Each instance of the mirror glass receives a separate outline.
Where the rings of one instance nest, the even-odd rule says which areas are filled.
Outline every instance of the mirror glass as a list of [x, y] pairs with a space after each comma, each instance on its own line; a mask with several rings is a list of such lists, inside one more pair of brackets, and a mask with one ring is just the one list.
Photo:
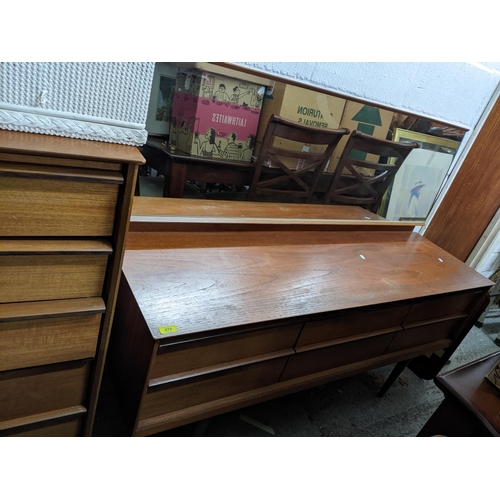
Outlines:
[[[434, 204], [454, 166], [454, 161], [466, 131], [443, 123], [343, 97], [331, 95], [279, 81], [275, 81], [230, 69], [202, 63], [157, 63], [152, 88], [147, 123], [148, 143], [184, 154], [219, 160], [221, 164], [230, 161], [251, 165], [259, 151], [269, 117], [274, 114], [295, 122], [319, 128], [356, 130], [376, 138], [402, 143], [418, 142], [419, 147], [410, 153], [385, 191], [376, 207], [369, 209], [390, 220], [424, 222]], [[183, 195], [213, 199], [245, 200], [250, 176], [236, 185], [226, 169], [211, 165], [210, 183], [207, 176], [188, 172]], [[321, 203], [331, 183], [348, 136], [340, 141], [316, 185], [313, 203]], [[379, 163], [382, 169], [389, 159], [358, 151], [355, 158]], [[157, 173], [147, 165], [141, 169], [141, 177], [159, 177], [158, 185], [164, 172]], [[378, 175], [361, 168], [357, 171], [363, 176]], [[344, 169], [342, 176], [349, 176]], [[158, 195], [164, 195], [161, 187]]]

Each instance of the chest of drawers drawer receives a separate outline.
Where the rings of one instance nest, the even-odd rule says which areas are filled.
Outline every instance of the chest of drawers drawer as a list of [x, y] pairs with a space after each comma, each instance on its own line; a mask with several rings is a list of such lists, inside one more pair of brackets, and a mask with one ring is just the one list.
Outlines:
[[387, 352], [393, 352], [409, 348], [416, 346], [434, 342], [440, 340], [449, 339], [450, 344], [455, 332], [457, 332], [460, 325], [465, 320], [466, 316], [459, 315], [440, 319], [429, 322], [422, 323], [418, 325], [410, 326], [401, 331], [396, 333], [393, 340], [388, 348]]
[[8, 371], [0, 374], [0, 421], [4, 422], [28, 417], [64, 409], [85, 405], [86, 391], [90, 366], [90, 361], [78, 361], [39, 367]]
[[0, 240], [0, 303], [50, 300], [101, 296], [108, 258], [112, 253], [112, 246], [106, 241], [86, 241], [72, 240], [68, 241], [50, 240]]
[[94, 357], [100, 328], [102, 315], [105, 310], [104, 302], [100, 297], [90, 299], [83, 299], [7, 304], [0, 304], [0, 372], [3, 371]]
[[159, 378], [178, 373], [215, 366], [221, 364], [293, 348], [303, 323], [292, 323], [245, 332], [237, 332], [194, 341], [171, 345], [160, 345], [151, 370], [151, 379]]
[[77, 414], [67, 417], [43, 420], [39, 422], [22, 425], [4, 430], [0, 430], [0, 436], [21, 437], [73, 437], [78, 435], [82, 426], [83, 420], [83, 414]]
[[317, 348], [309, 350], [308, 348], [297, 349], [297, 353], [289, 359], [280, 381], [286, 381], [291, 379], [316, 373], [328, 370], [358, 362], [382, 355], [385, 351], [394, 336], [393, 332], [372, 337], [333, 345], [328, 347]]
[[186, 378], [175, 382], [171, 382], [150, 387], [144, 398], [139, 416], [141, 420], [150, 418], [181, 409], [187, 408], [233, 395], [267, 386], [277, 382], [288, 358], [282, 357], [210, 374]]
[[358, 309], [351, 311], [345, 311], [340, 313], [328, 314], [310, 321], [306, 323], [301, 333], [296, 345], [299, 347], [311, 344], [320, 343], [370, 332], [389, 330], [395, 331], [401, 329], [401, 324], [408, 313], [410, 309], [410, 305], [402, 305], [392, 306], [373, 307]]
[[483, 291], [473, 292], [469, 291], [428, 298], [414, 301], [408, 314], [405, 318], [403, 325], [405, 327], [417, 322], [421, 322], [427, 320], [439, 319], [447, 316], [463, 314], [467, 315], [472, 307], [476, 304]]
[[71, 169], [66, 167], [28, 166], [22, 164], [0, 163], [0, 236], [49, 236], [60, 237], [83, 236], [110, 236], [113, 230], [119, 187], [123, 182], [123, 175], [119, 172], [94, 171], [85, 169]]

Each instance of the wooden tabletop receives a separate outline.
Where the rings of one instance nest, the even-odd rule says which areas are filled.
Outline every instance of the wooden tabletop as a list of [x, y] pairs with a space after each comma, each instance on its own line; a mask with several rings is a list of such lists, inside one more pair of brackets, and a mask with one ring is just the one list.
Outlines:
[[[365, 306], [490, 286], [490, 281], [418, 234], [410, 231], [366, 231], [363, 226], [340, 232], [334, 224], [331, 231], [286, 232], [289, 239], [279, 239], [280, 229], [269, 234], [275, 243], [257, 244], [259, 231], [255, 229], [244, 238], [228, 244], [229, 238], [217, 230], [204, 232], [204, 246], [175, 243], [183, 236], [173, 231], [159, 232], [159, 237], [169, 248], [154, 246], [125, 251], [123, 270], [154, 338], [163, 338], [158, 331], [159, 326], [175, 325], [179, 336], [208, 330]], [[232, 201], [225, 204], [200, 200], [177, 200], [161, 199], [167, 215], [178, 214], [177, 226], [183, 228], [182, 214], [194, 212], [195, 216], [217, 203], [217, 211], [224, 217], [231, 208], [235, 215], [241, 214]], [[283, 211], [285, 218], [305, 214], [313, 220], [331, 209], [344, 217], [364, 217], [364, 211], [355, 207], [300, 206]], [[155, 210], [137, 198], [134, 203], [133, 217]], [[263, 202], [252, 214], [266, 209], [274, 216], [280, 212], [280, 206]], [[129, 235], [147, 241], [147, 232], [133, 233]], [[253, 203], [243, 202], [242, 211], [250, 210]], [[316, 239], [314, 235], [320, 232], [323, 238]], [[146, 222], [140, 230], [148, 230]], [[263, 216], [262, 227], [266, 224]]]
[[171, 148], [165, 140], [157, 137], [150, 137], [147, 141], [146, 145], [162, 152], [172, 161], [176, 163], [195, 163], [199, 164], [237, 167], [253, 167], [250, 161], [245, 162], [241, 161], [230, 160], [222, 158], [209, 158], [201, 156], [192, 155], [177, 148]]

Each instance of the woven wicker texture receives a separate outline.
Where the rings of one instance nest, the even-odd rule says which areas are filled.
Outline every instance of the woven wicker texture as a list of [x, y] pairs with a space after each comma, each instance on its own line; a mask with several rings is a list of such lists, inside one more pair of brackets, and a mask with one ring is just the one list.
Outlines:
[[32, 62], [5, 62], [0, 64], [0, 103], [12, 104], [81, 115], [117, 120], [128, 123], [145, 124], [146, 120], [154, 69], [154, 62], [50, 62], [46, 63]]

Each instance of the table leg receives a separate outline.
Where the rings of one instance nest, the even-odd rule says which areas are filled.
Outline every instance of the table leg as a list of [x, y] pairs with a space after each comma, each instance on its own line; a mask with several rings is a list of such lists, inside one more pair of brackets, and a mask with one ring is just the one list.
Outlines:
[[378, 393], [378, 397], [382, 397], [392, 385], [407, 366], [410, 363], [411, 359], [397, 363], [387, 379]]
[[194, 426], [192, 433], [192, 437], [200, 437], [204, 436], [204, 434], [209, 424], [210, 420], [210, 418], [208, 418], [197, 422]]
[[174, 198], [182, 198], [184, 193], [184, 185], [186, 178], [186, 164], [176, 163], [172, 163], [171, 168], [170, 176], [169, 189], [168, 196]]

